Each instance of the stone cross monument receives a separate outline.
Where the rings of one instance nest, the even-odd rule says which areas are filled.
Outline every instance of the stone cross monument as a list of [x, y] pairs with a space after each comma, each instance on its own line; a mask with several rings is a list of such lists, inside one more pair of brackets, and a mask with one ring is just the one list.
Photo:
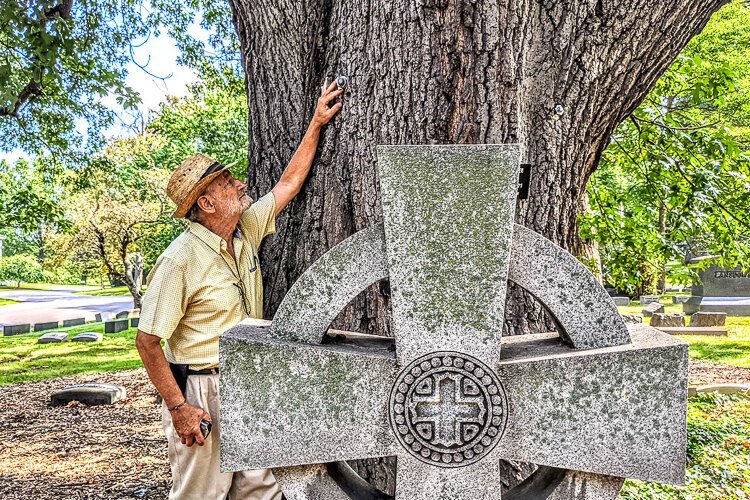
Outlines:
[[[222, 469], [237, 470], [272, 467], [288, 499], [384, 499], [392, 497], [369, 486], [343, 461], [373, 457], [397, 456], [395, 498], [404, 499], [615, 498], [625, 477], [680, 484], [684, 481], [686, 435], [687, 345], [642, 324], [626, 328], [610, 298], [587, 269], [563, 249], [513, 221], [518, 187], [519, 151], [516, 145], [476, 146], [386, 146], [377, 148], [384, 222], [354, 234], [314, 263], [289, 291], [272, 322], [248, 321], [228, 331], [221, 340]], [[366, 287], [385, 278], [390, 279], [394, 339], [327, 330], [342, 308]], [[529, 291], [547, 307], [560, 326], [561, 332], [501, 338], [508, 279]], [[499, 471], [500, 458], [538, 464], [537, 472], [513, 489], [502, 493]]]

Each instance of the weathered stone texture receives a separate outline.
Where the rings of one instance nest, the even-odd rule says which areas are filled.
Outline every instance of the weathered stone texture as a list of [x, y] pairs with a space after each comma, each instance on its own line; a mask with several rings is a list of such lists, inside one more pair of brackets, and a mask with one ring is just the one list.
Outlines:
[[713, 313], [709, 312], [698, 312], [691, 315], [690, 320], [690, 327], [703, 327], [724, 326], [726, 321], [727, 314], [718, 312]]
[[68, 333], [55, 331], [44, 334], [38, 338], [37, 343], [42, 344], [68, 342]]
[[642, 313], [644, 316], [649, 317], [656, 313], [664, 313], [664, 306], [656, 302], [652, 302], [643, 308]]
[[643, 315], [641, 314], [621, 314], [623, 321], [627, 324], [639, 324], [643, 323]]
[[[685, 343], [642, 324], [629, 327], [633, 344], [590, 350], [576, 350], [566, 346], [553, 333], [506, 338], [496, 371], [508, 396], [508, 420], [505, 433], [491, 456], [609, 475], [680, 484], [684, 478], [685, 452], [685, 416], [687, 385], [687, 347]], [[222, 469], [227, 470], [324, 462], [370, 456], [399, 455], [399, 461], [409, 457], [395, 440], [388, 423], [386, 402], [398, 370], [394, 356], [352, 346], [295, 344], [268, 337], [269, 326], [242, 325], [230, 330], [221, 338], [222, 368]], [[413, 459], [409, 470], [441, 470]], [[497, 463], [488, 456], [477, 464]]]
[[585, 349], [625, 344], [630, 342], [629, 334], [612, 299], [599, 284], [594, 276], [584, 265], [565, 250], [534, 232], [519, 225], [515, 225], [514, 230], [509, 274], [508, 278], [521, 286], [541, 301], [553, 313], [564, 330], [560, 335], [574, 347]]
[[449, 350], [472, 354], [482, 361], [491, 363], [497, 356], [503, 324], [511, 238], [516, 201], [520, 151], [518, 145], [436, 146], [378, 146], [378, 167], [386, 240], [386, 250], [392, 296], [392, 314], [398, 357], [402, 364], [435, 350]]
[[273, 336], [302, 342], [319, 343], [335, 318], [350, 301], [368, 286], [388, 276], [385, 252], [385, 241], [382, 224], [378, 224], [358, 232], [334, 247], [311, 266], [297, 281], [289, 291], [280, 305], [274, 318]]
[[685, 315], [682, 313], [654, 313], [651, 320], [650, 325], [653, 327], [681, 327], [685, 326]]
[[73, 401], [79, 401], [90, 406], [112, 404], [126, 397], [126, 391], [124, 387], [110, 384], [98, 383], [86, 383], [69, 386], [51, 393], [51, 405], [56, 406], [63, 405]]

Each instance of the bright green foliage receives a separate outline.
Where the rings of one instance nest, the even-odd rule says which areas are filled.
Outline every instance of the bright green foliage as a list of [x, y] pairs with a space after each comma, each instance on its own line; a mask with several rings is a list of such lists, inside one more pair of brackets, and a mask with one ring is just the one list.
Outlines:
[[82, 120], [89, 126], [89, 146], [94, 147], [101, 143], [99, 132], [113, 122], [114, 112], [101, 101], [106, 95], [125, 108], [133, 108], [139, 100], [138, 96], [124, 84], [126, 63], [130, 60], [131, 43], [143, 39], [149, 32], [142, 2], [130, 0], [42, 0], [33, 2], [1, 2], [0, 7], [0, 134], [4, 139], [1, 147], [7, 151], [17, 147], [36, 153], [49, 152], [70, 157], [74, 153], [83, 151], [80, 135], [75, 131], [75, 120]]
[[50, 234], [68, 231], [70, 224], [64, 211], [64, 201], [66, 194], [64, 188], [56, 184], [56, 179], [50, 175], [42, 160], [38, 159], [32, 164], [22, 159], [12, 165], [0, 160], [0, 233], [9, 238], [4, 245], [4, 254], [9, 255], [17, 253], [33, 253], [42, 263], [48, 250], [47, 246]]
[[25, 255], [15, 255], [1, 258], [0, 259], [0, 281], [4, 281], [15, 282], [19, 288], [22, 282], [34, 282], [42, 280], [42, 267], [33, 256]]
[[217, 70], [207, 64], [202, 68], [203, 78], [200, 83], [190, 87], [190, 96], [179, 99], [170, 99], [168, 103], [161, 106], [155, 117], [149, 124], [148, 129], [165, 140], [164, 147], [157, 153], [159, 161], [163, 164], [176, 165], [185, 158], [196, 152], [201, 152], [225, 163], [238, 162], [231, 170], [239, 178], [246, 178], [247, 168], [248, 135], [247, 130], [248, 111], [245, 94], [244, 81], [241, 75], [228, 68]]
[[689, 400], [687, 429], [688, 441], [688, 464], [685, 487], [676, 487], [630, 480], [626, 482], [621, 494], [621, 498], [632, 499], [679, 499], [702, 500], [750, 498], [750, 398], [738, 396], [726, 396], [707, 392]]
[[[170, 77], [149, 65], [148, 59], [141, 61], [133, 58], [133, 50], [166, 27], [182, 51], [181, 62], [195, 68], [202, 67], [210, 55], [214, 67], [231, 67], [239, 71], [239, 47], [232, 23], [229, 3], [224, 0], [191, 0], [187, 2], [120, 0], [41, 0], [33, 3], [5, 2], [0, 3], [0, 135], [3, 139], [0, 150], [10, 151], [19, 148], [36, 155], [51, 154], [78, 167], [91, 161], [91, 154], [103, 144], [102, 132], [115, 122], [116, 109], [134, 110], [141, 98], [125, 84], [127, 65], [131, 61], [156, 78]], [[191, 35], [190, 25], [197, 21], [209, 32], [210, 51]], [[86, 128], [84, 138], [79, 131]]]
[[[23, 382], [27, 382], [78, 374], [99, 373], [139, 368], [143, 366], [134, 343], [137, 327], [115, 334], [105, 334], [102, 342], [90, 343], [69, 342], [56, 344], [36, 344], [40, 333], [32, 333], [18, 336], [0, 337], [0, 386]], [[78, 333], [90, 331], [104, 334], [104, 323], [98, 323], [60, 329], [67, 332], [70, 339]]]
[[[721, 256], [715, 260], [722, 265], [732, 266], [750, 259], [750, 145], [742, 143], [743, 131], [741, 125], [750, 112], [750, 10], [737, 1], [721, 10], [702, 34], [694, 39], [645, 100], [617, 130], [588, 186], [590, 209], [581, 219], [581, 237], [598, 242], [608, 282], [634, 295], [655, 291], [659, 278], [678, 283], [690, 283], [693, 274], [682, 265], [687, 250]], [[719, 39], [725, 52], [719, 52], [715, 45]]]
[[8, 299], [0, 298], [0, 306], [16, 304], [17, 302], [13, 300]]

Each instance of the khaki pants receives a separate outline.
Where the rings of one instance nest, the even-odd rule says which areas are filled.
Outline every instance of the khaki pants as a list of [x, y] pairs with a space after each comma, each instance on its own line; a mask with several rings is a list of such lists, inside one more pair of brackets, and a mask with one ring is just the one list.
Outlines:
[[225, 500], [227, 496], [231, 500], [280, 500], [283, 496], [270, 470], [265, 469], [222, 474], [219, 470], [220, 425], [220, 412], [218, 382], [218, 375], [190, 375], [187, 382], [186, 398], [191, 405], [202, 408], [212, 416], [212, 430], [202, 447], [195, 444], [189, 448], [182, 443], [172, 424], [171, 415], [163, 403], [162, 410], [162, 425], [169, 444], [169, 459], [172, 472], [173, 483], [169, 498], [179, 500], [189, 499], [202, 500]]

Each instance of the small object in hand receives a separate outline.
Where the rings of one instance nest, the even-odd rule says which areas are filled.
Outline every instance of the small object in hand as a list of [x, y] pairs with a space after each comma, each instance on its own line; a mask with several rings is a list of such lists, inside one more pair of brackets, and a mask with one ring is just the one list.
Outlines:
[[349, 79], [349, 77], [343, 75], [339, 75], [335, 80], [338, 89], [343, 89], [345, 90], [348, 85]]
[[211, 431], [212, 427], [212, 423], [206, 420], [201, 420], [200, 425], [200, 429], [204, 439], [207, 438]]

